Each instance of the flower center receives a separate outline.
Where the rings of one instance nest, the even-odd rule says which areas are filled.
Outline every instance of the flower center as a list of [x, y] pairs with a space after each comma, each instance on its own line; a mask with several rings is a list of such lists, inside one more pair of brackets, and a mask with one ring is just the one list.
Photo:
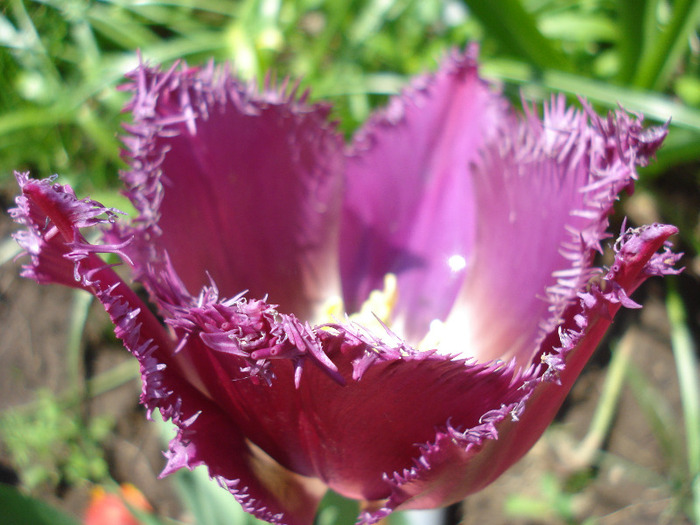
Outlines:
[[[396, 275], [388, 272], [384, 277], [383, 288], [372, 290], [357, 312], [349, 315], [345, 310], [343, 301], [340, 296], [335, 296], [327, 300], [321, 309], [315, 324], [335, 323], [345, 320], [361, 326], [370, 332], [376, 337], [389, 343], [390, 335], [387, 330], [399, 337], [404, 338], [402, 327], [403, 323], [393, 315], [399, 295], [398, 281]], [[445, 323], [439, 319], [434, 319], [430, 324], [429, 330], [425, 337], [415, 346], [419, 350], [439, 349], [445, 334]], [[454, 260], [450, 260], [449, 264], [459, 269], [465, 264], [464, 259], [460, 256], [455, 256]]]
[[398, 299], [398, 283], [396, 275], [388, 272], [384, 277], [384, 285], [382, 289], [372, 290], [357, 312], [347, 315], [342, 297], [334, 296], [326, 300], [321, 309], [315, 324], [321, 324], [339, 322], [345, 319], [370, 331], [375, 335], [381, 338], [382, 334], [386, 334], [386, 328], [391, 328], [392, 315]]

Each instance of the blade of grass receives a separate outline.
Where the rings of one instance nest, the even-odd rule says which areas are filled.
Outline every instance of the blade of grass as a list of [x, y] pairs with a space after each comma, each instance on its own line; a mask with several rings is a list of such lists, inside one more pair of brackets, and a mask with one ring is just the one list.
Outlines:
[[82, 343], [84, 330], [90, 306], [92, 302], [92, 295], [86, 293], [82, 290], [75, 290], [73, 293], [73, 301], [68, 334], [68, 341], [66, 346], [67, 372], [69, 383], [72, 387], [75, 394], [80, 396], [84, 390], [84, 383], [82, 359]]
[[143, 24], [139, 24], [127, 11], [113, 8], [97, 4], [91, 8], [88, 14], [89, 21], [93, 28], [103, 36], [124, 49], [130, 49], [145, 48], [150, 45], [157, 43], [159, 39], [155, 33]]
[[629, 329], [619, 343], [614, 345], [612, 349], [612, 358], [608, 367], [602, 391], [587, 433], [573, 453], [572, 463], [581, 470], [590, 466], [595, 462], [598, 454], [609, 434], [616, 414], [626, 375], [637, 336], [635, 330]]
[[617, 26], [607, 15], [592, 13], [585, 15], [579, 12], [560, 12], [543, 14], [539, 19], [538, 27], [548, 39], [587, 44], [594, 42], [606, 42], [614, 40], [618, 31]]
[[10, 5], [14, 16], [17, 20], [25, 41], [29, 46], [35, 56], [40, 57], [42, 72], [49, 77], [54, 84], [60, 84], [60, 74], [53, 60], [42, 41], [31, 17], [27, 11], [22, 0], [13, 0]]
[[[130, 381], [140, 378], [140, 370], [138, 361], [134, 359], [128, 359], [91, 378], [86, 381], [86, 387], [89, 397], [95, 397], [121, 386]], [[68, 389], [56, 395], [56, 402], [60, 404], [62, 409], [69, 409], [75, 405], [78, 401], [75, 396], [73, 390]], [[11, 411], [21, 414], [36, 411], [40, 403], [40, 399], [34, 399], [23, 404], [12, 406]]]
[[68, 515], [49, 505], [43, 502], [20, 493], [16, 488], [4, 484], [0, 484], [0, 508], [2, 508], [2, 523], [6, 525], [78, 525], [78, 521]]
[[87, 382], [87, 389], [91, 397], [95, 397], [102, 394], [119, 387], [130, 381], [140, 378], [140, 368], [137, 359], [128, 359], [91, 378]]
[[0, 240], [0, 266], [1, 266], [14, 259], [22, 253], [22, 249], [17, 243], [14, 238], [8, 237]]
[[341, 30], [344, 21], [347, 19], [352, 7], [352, 2], [338, 2], [331, 11], [323, 31], [316, 39], [314, 44], [309, 51], [309, 60], [313, 70], [318, 71], [325, 56], [327, 56], [328, 50], [332, 48], [331, 44], [334, 39], [343, 34]]
[[645, 52], [642, 56], [633, 83], [636, 87], [658, 90], [662, 90], [666, 85], [670, 76], [676, 69], [688, 45], [688, 40], [697, 27], [700, 16], [700, 0], [678, 0], [672, 3], [673, 9], [669, 22], [660, 34], [646, 47]]
[[80, 108], [76, 115], [76, 123], [82, 130], [86, 137], [90, 137], [92, 144], [94, 144], [104, 159], [108, 159], [114, 162], [118, 162], [121, 160], [120, 153], [120, 144], [111, 125], [102, 121], [93, 109], [86, 104]]
[[647, 26], [646, 18], [651, 15], [648, 8], [650, 3], [646, 0], [618, 0], [618, 13], [617, 26], [619, 33], [617, 39], [617, 47], [619, 51], [619, 57], [620, 65], [618, 73], [618, 80], [623, 83], [629, 82], [633, 76], [638, 64], [645, 40]]
[[627, 371], [627, 382], [662, 451], [667, 462], [672, 465], [673, 469], [677, 470], [682, 466], [684, 470], [685, 459], [684, 454], [679, 453], [682, 449], [682, 438], [676, 430], [677, 422], [674, 413], [665, 397], [654, 387], [639, 367], [631, 364]]
[[230, 16], [234, 8], [234, 3], [229, 0], [141, 0], [137, 3], [132, 0], [102, 0], [104, 3], [122, 7], [126, 9], [135, 9], [141, 6], [167, 6], [194, 9], [211, 13]]
[[666, 304], [671, 328], [671, 341], [678, 375], [684, 419], [688, 460], [688, 471], [691, 487], [692, 507], [695, 521], [700, 523], [700, 381], [698, 377], [698, 363], [692, 336], [687, 326], [685, 308], [675, 286], [675, 282], [670, 279]]
[[664, 95], [648, 91], [640, 91], [612, 85], [606, 82], [594, 80], [583, 76], [559, 71], [547, 70], [538, 74], [525, 64], [510, 60], [489, 60], [484, 62], [481, 69], [485, 77], [495, 78], [527, 87], [530, 91], [539, 89], [539, 98], [544, 98], [551, 93], [562, 93], [574, 96], [583, 96], [591, 102], [610, 108], [617, 108], [620, 104], [628, 111], [641, 112], [648, 118], [663, 122], [670, 118], [673, 125], [693, 130], [700, 134], [700, 111], [675, 101]]
[[571, 65], [565, 56], [551, 41], [544, 37], [537, 27], [535, 19], [526, 11], [518, 0], [500, 0], [496, 2], [488, 0], [464, 0], [473, 15], [478, 18], [488, 33], [495, 38], [508, 50], [517, 56], [521, 56], [533, 65], [542, 70], [553, 68], [568, 71], [572, 70]]

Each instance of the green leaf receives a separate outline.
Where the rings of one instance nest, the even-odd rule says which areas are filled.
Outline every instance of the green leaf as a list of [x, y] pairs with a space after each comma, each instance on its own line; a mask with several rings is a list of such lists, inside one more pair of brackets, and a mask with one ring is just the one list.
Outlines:
[[688, 471], [688, 477], [690, 484], [693, 520], [700, 523], [700, 381], [698, 377], [698, 363], [694, 341], [687, 324], [685, 307], [674, 285], [676, 281], [671, 281], [666, 302], [671, 329], [671, 340], [679, 382], [686, 435]]
[[315, 525], [352, 525], [356, 522], [356, 518], [359, 510], [357, 502], [343, 497], [332, 491], [328, 491], [321, 503], [317, 515]]
[[16, 488], [5, 484], [0, 484], [0, 507], [2, 515], [2, 524], [7, 525], [80, 525], [77, 520], [53, 507], [45, 503], [20, 493]]
[[525, 59], [530, 63], [540, 69], [548, 69], [552, 68], [568, 71], [572, 70], [571, 65], [563, 53], [553, 45], [551, 41], [544, 37], [537, 27], [535, 19], [524, 9], [518, 0], [464, 0], [473, 15], [478, 18], [488, 33], [499, 41], [510, 52]]
[[670, 19], [659, 35], [650, 40], [641, 59], [637, 73], [634, 78], [634, 85], [643, 88], [661, 90], [666, 86], [670, 77], [677, 68], [680, 61], [688, 48], [688, 41], [695, 30], [700, 20], [700, 0], [677, 0], [673, 5]]
[[616, 86], [580, 75], [552, 70], [537, 73], [527, 66], [515, 61], [493, 60], [482, 62], [482, 71], [485, 77], [493, 77], [525, 86], [530, 90], [538, 87], [542, 92], [538, 98], [545, 98], [551, 93], [563, 93], [575, 96], [582, 96], [594, 103], [600, 104], [608, 108], [616, 108], [619, 104], [627, 111], [641, 112], [648, 118], [662, 122], [666, 121], [670, 118], [673, 125], [692, 130], [696, 133], [700, 133], [700, 110], [679, 103], [667, 96], [650, 91], [644, 91]]
[[619, 80], [626, 83], [631, 79], [635, 71], [644, 46], [644, 38], [650, 29], [646, 23], [647, 19], [652, 18], [654, 13], [650, 12], [648, 0], [619, 0], [618, 4], [617, 45], [619, 51], [620, 65], [618, 75]]

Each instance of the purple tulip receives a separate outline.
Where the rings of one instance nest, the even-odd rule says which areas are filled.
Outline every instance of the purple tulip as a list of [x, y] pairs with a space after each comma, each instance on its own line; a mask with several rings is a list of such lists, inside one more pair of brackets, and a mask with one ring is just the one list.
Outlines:
[[[370, 525], [397, 509], [431, 508], [451, 504], [488, 485], [529, 450], [548, 425], [620, 307], [639, 307], [629, 296], [648, 276], [678, 273], [667, 239], [677, 231], [674, 226], [654, 225], [624, 231], [614, 245], [614, 263], [606, 271], [592, 266], [595, 253], [601, 251], [616, 195], [633, 187], [637, 166], [646, 164], [666, 136], [666, 127], [643, 128], [639, 118], [620, 111], [601, 119], [584, 103], [583, 111], [565, 107], [564, 98], [553, 98], [540, 118], [531, 106], [517, 114], [494, 87], [480, 79], [472, 52], [447, 58], [436, 75], [421, 77], [362, 128], [348, 148], [329, 117], [329, 106], [310, 103], [286, 85], [259, 90], [234, 78], [227, 68], [178, 66], [164, 72], [143, 65], [131, 75], [130, 125], [124, 155], [130, 167], [122, 178], [138, 216], [128, 221], [93, 200], [78, 200], [70, 187], [17, 174], [22, 193], [12, 216], [26, 228], [15, 236], [31, 259], [22, 274], [41, 283], [58, 283], [87, 290], [102, 302], [126, 348], [141, 362], [143, 405], [177, 425], [163, 474], [202, 464], [252, 515], [277, 524], [310, 525], [326, 488], [365, 502], [359, 521]], [[117, 254], [153, 303], [150, 309], [100, 254]], [[82, 231], [98, 226], [102, 241], [90, 245]]]

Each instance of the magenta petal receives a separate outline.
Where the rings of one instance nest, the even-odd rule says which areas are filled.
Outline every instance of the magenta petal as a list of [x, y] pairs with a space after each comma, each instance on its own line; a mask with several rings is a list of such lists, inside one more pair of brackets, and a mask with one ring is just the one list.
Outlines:
[[303, 318], [308, 318], [314, 305], [331, 293], [339, 294], [336, 246], [343, 164], [342, 139], [327, 120], [329, 109], [324, 105], [311, 105], [296, 98], [293, 89], [266, 87], [263, 93], [234, 79], [226, 68], [189, 69], [184, 66], [163, 72], [142, 67], [133, 74], [134, 83], [127, 87], [136, 92], [129, 107], [135, 121], [125, 142], [129, 149], [126, 155], [132, 168], [124, 174], [129, 196], [140, 214], [135, 227], [120, 232], [123, 238], [134, 234], [150, 244], [156, 240], [161, 253], [167, 253], [173, 268], [190, 293], [195, 293], [212, 278], [227, 297], [248, 289], [254, 298], [269, 295], [270, 300]]
[[167, 372], [161, 376], [161, 386], [177, 393], [178, 403], [166, 411], [161, 410], [165, 417], [171, 417], [178, 428], [178, 435], [171, 441], [166, 457], [169, 461], [160, 476], [166, 476], [183, 467], [191, 469], [197, 466], [206, 465], [210, 476], [231, 492], [244, 509], [258, 518], [273, 523], [283, 523], [289, 525], [312, 525], [319, 502], [326, 491], [325, 485], [317, 480], [303, 477], [287, 470], [274, 461], [260, 448], [253, 443], [232, 417], [221, 409], [219, 401], [208, 398], [177, 376], [167, 376]]
[[475, 211], [469, 166], [479, 160], [479, 151], [493, 135], [496, 124], [509, 119], [507, 107], [495, 91], [478, 77], [475, 59], [470, 55], [462, 57], [450, 57], [435, 76], [415, 79], [410, 90], [391, 101], [387, 109], [372, 118], [355, 139], [349, 161], [341, 245], [341, 267], [344, 297], [349, 311], [355, 311], [373, 289], [381, 289], [384, 275], [390, 272], [397, 274], [399, 291], [396, 315], [405, 326], [406, 334], [415, 344], [425, 335], [432, 320], [446, 318], [464, 277], [464, 267], [458, 263], [470, 258], [475, 232]]
[[568, 308], [562, 333], [547, 340], [541, 351], [543, 365], [534, 365], [520, 384], [515, 400], [504, 397], [500, 407], [482, 415], [477, 426], [465, 427], [453, 419], [426, 444], [411, 468], [392, 474], [389, 479], [393, 487], [392, 496], [377, 511], [365, 513], [362, 518], [365, 524], [375, 523], [395, 509], [430, 508], [455, 502], [491, 483], [529, 450], [552, 420], [582, 369], [599, 343], [617, 311], [623, 305], [621, 298], [629, 295], [650, 275], [678, 274], [673, 267], [680, 258], [665, 247], [662, 253], [656, 253], [677, 230], [674, 226], [654, 225], [627, 232], [618, 240], [616, 262], [601, 285], [593, 284], [590, 292], [581, 295], [580, 303]]
[[207, 348], [191, 342], [180, 351], [192, 357], [192, 362], [207, 389], [207, 396], [214, 400], [247, 438], [261, 448], [283, 467], [303, 475], [320, 479], [331, 488], [349, 497], [370, 500], [386, 498], [391, 495], [391, 486], [384, 478], [385, 474], [411, 467], [420, 448], [416, 445], [433, 439], [436, 428], [444, 428], [448, 421], [461, 426], [476, 426], [483, 415], [505, 403], [515, 403], [522, 397], [519, 388], [526, 378], [514, 373], [513, 368], [465, 363], [429, 353], [418, 353], [407, 348], [382, 345], [358, 332], [338, 326], [302, 333], [308, 343], [322, 346], [344, 380], [344, 385], [310, 355], [297, 386], [292, 350], [301, 358], [299, 346], [282, 348], [274, 358], [249, 361], [259, 350], [285, 339], [279, 331], [286, 321], [263, 329], [266, 339], [245, 336], [245, 329], [230, 333], [239, 308], [257, 310], [261, 305], [240, 303], [228, 309], [212, 305], [190, 314], [179, 322], [193, 335], [197, 333]]
[[[474, 168], [474, 204], [478, 211], [477, 229], [472, 260], [452, 316], [455, 329], [471, 341], [469, 352], [482, 361], [516, 358], [521, 365], [529, 363], [544, 338], [559, 326], [564, 310], [576, 300], [576, 295], [596, 270], [590, 265], [596, 252], [602, 251], [601, 242], [607, 238], [608, 217], [620, 192], [635, 182], [637, 165], [646, 162], [649, 150], [636, 139], [642, 124], [621, 111], [604, 122], [586, 112], [567, 108], [562, 97], [545, 106], [543, 121], [533, 113], [526, 114], [519, 123], [500, 129], [498, 138], [485, 148], [483, 158]], [[666, 128], [650, 128], [648, 133], [656, 138], [665, 136]]]
[[138, 297], [96, 253], [115, 253], [128, 260], [118, 245], [89, 245], [82, 234], [80, 228], [107, 222], [113, 219], [113, 212], [94, 201], [77, 199], [70, 187], [54, 184], [53, 179], [37, 180], [30, 179], [27, 174], [16, 174], [23, 195], [17, 198], [18, 207], [12, 210], [13, 219], [28, 228], [16, 235], [20, 244], [31, 257], [30, 265], [25, 266], [24, 275], [43, 283], [69, 284], [81, 288], [93, 294], [103, 305], [115, 326], [115, 332], [125, 345], [140, 361], [143, 380], [142, 402], [152, 411], [155, 407], [154, 402], [164, 396], [159, 390], [158, 381], [150, 381], [151, 377], [163, 368], [162, 362], [174, 345], [163, 327]]
[[[171, 419], [179, 431], [170, 444], [165, 474], [182, 467], [192, 468], [201, 464], [207, 465], [211, 475], [232, 492], [245, 510], [264, 520], [292, 525], [311, 525], [317, 506], [326, 489], [322, 483], [285, 470], [249, 441], [238, 425], [210, 397], [212, 388], [202, 384], [190, 358], [198, 359], [188, 351], [177, 352], [175, 341], [136, 295], [95, 253], [116, 253], [128, 260], [119, 246], [87, 244], [80, 229], [113, 220], [115, 212], [91, 200], [78, 201], [70, 187], [54, 184], [52, 179], [36, 181], [23, 174], [16, 175], [23, 193], [17, 200], [18, 207], [12, 210], [13, 218], [28, 228], [15, 236], [32, 259], [23, 274], [43, 283], [58, 283], [82, 288], [92, 293], [103, 305], [115, 326], [115, 333], [140, 363], [143, 386], [141, 401], [150, 414], [158, 409], [164, 419]], [[202, 365], [202, 356], [195, 364]]]
[[[102, 223], [114, 222], [117, 212], [89, 199], [78, 200], [70, 187], [55, 183], [55, 177], [43, 180], [32, 180], [27, 173], [14, 173], [23, 194], [16, 199], [17, 207], [10, 210], [13, 220], [27, 228], [12, 235], [30, 258], [30, 264], [24, 265], [22, 275], [43, 284], [56, 283], [71, 287], [86, 288], [90, 279], [86, 281], [83, 277], [89, 271], [104, 265], [91, 254], [98, 251], [123, 254], [124, 245], [109, 245], [98, 248], [89, 245], [80, 232], [80, 228]], [[74, 262], [80, 263], [81, 267], [77, 268]]]

